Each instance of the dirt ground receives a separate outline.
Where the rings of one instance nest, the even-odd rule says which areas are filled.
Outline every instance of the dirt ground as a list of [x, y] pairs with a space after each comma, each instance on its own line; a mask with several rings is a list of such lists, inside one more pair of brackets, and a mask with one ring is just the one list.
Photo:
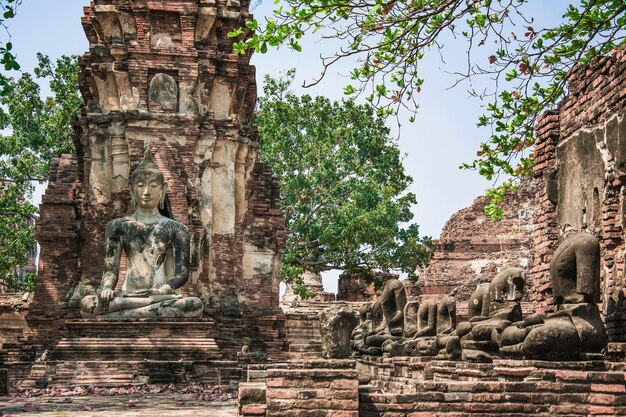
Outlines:
[[193, 395], [176, 393], [161, 393], [159, 394], [100, 396], [79, 396], [65, 397], [61, 396], [49, 397], [44, 396], [31, 398], [19, 397], [0, 397], [0, 416], [5, 417], [13, 416], [28, 417], [32, 416], [45, 417], [88, 417], [113, 416], [136, 417], [199, 417], [203, 416], [218, 417], [237, 417], [237, 404], [234, 400], [219, 402], [202, 400]]

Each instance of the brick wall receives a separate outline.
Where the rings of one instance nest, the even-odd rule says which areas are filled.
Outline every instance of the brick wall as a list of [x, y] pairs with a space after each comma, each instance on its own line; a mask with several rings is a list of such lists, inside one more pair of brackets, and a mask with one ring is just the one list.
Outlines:
[[41, 249], [39, 261], [38, 280], [26, 319], [30, 328], [20, 341], [27, 350], [33, 340], [29, 337], [34, 334], [39, 348], [47, 347], [50, 343], [59, 338], [62, 331], [62, 319], [75, 317], [76, 313], [66, 309], [67, 296], [72, 285], [78, 282], [80, 278], [78, 252], [78, 226], [80, 215], [76, 207], [79, 192], [78, 167], [75, 156], [63, 155], [60, 159], [52, 161], [50, 171], [49, 186], [42, 198], [40, 209], [40, 218], [37, 224], [36, 237]]
[[414, 417], [491, 416], [497, 415], [546, 417], [556, 415], [579, 416], [599, 415], [608, 416], [620, 416], [626, 413], [624, 363], [588, 362], [560, 362], [497, 360], [492, 364], [479, 364], [463, 362], [425, 361], [420, 358], [379, 358], [374, 360], [365, 360], [359, 367], [359, 378], [370, 380], [369, 384], [360, 387], [359, 412], [361, 417], [401, 416]]
[[568, 76], [568, 94], [555, 111], [548, 111], [541, 116], [536, 127], [536, 137], [534, 178], [535, 198], [534, 261], [531, 274], [534, 286], [534, 301], [539, 310], [550, 311], [554, 309], [548, 269], [552, 254], [558, 245], [559, 229], [568, 224], [576, 229], [595, 234], [600, 239], [602, 259], [601, 265], [603, 313], [604, 311], [610, 342], [626, 342], [625, 313], [626, 276], [624, 266], [624, 243], [626, 160], [626, 123], [624, 119], [626, 98], [626, 50], [622, 49], [614, 52], [611, 56], [599, 58], [590, 64], [575, 67]]
[[313, 360], [290, 363], [286, 368], [267, 369], [266, 417], [293, 417], [306, 415], [313, 417], [358, 417], [358, 383], [357, 374], [354, 368], [354, 361], [328, 360]]

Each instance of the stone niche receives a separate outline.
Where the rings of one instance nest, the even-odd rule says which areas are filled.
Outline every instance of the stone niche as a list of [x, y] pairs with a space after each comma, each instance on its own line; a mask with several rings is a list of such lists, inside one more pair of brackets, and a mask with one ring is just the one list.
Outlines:
[[604, 142], [605, 132], [605, 125], [595, 129], [579, 131], [557, 145], [557, 156], [556, 185], [558, 194], [557, 213], [558, 224], [562, 226], [569, 225], [577, 230], [588, 230], [595, 234], [602, 233], [602, 206], [601, 196], [604, 192], [604, 181], [605, 164], [600, 148], [607, 148]]
[[177, 113], [179, 104], [178, 85], [177, 79], [179, 74], [170, 74], [161, 72], [151, 74], [148, 89], [148, 107], [150, 111], [156, 112], [160, 111], [170, 113]]
[[[248, 352], [280, 358], [286, 345], [285, 317], [279, 307], [278, 278], [285, 237], [284, 220], [279, 205], [279, 189], [268, 167], [257, 161], [258, 145], [257, 132], [248, 125], [256, 100], [255, 69], [249, 63], [250, 55], [236, 56], [221, 50], [213, 40], [217, 27], [236, 27], [249, 17], [248, 2], [206, 5], [195, 0], [156, 2], [120, 0], [97, 0], [87, 7], [82, 21], [91, 49], [80, 58], [80, 87], [85, 103], [74, 125], [76, 156], [66, 156], [52, 164], [52, 174], [42, 206], [37, 240], [41, 242], [40, 275], [27, 319], [29, 327], [18, 344], [32, 356], [57, 345], [62, 336], [68, 337], [68, 322], [79, 319], [78, 306], [82, 297], [99, 287], [104, 267], [103, 230], [109, 220], [133, 213], [128, 187], [129, 176], [148, 149], [164, 176], [168, 189], [164, 214], [187, 226], [191, 237], [191, 258], [190, 279], [181, 289], [181, 294], [200, 298], [205, 304], [203, 316], [223, 358], [234, 358], [249, 338]], [[219, 45], [233, 41], [224, 35]]]

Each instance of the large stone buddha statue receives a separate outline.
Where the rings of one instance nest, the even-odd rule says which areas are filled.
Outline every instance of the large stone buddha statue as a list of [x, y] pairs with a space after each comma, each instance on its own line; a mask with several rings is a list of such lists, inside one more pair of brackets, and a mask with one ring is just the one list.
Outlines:
[[[130, 181], [130, 195], [137, 209], [131, 216], [112, 220], [106, 225], [105, 240], [105, 268], [101, 284], [95, 295], [88, 295], [81, 300], [81, 315], [85, 317], [122, 318], [156, 318], [201, 317], [204, 304], [197, 297], [185, 297], [175, 292], [188, 281], [189, 271], [190, 238], [186, 226], [160, 214], [159, 207], [163, 207], [167, 190], [163, 175], [148, 152], [145, 157], [132, 174]], [[121, 290], [115, 291], [119, 278], [122, 249], [127, 256], [127, 264], [126, 276]]]

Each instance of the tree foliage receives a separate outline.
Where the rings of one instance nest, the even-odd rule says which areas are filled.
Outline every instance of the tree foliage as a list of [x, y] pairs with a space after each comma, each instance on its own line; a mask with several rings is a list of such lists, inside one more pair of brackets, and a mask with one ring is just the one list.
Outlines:
[[382, 117], [376, 116], [371, 106], [355, 104], [353, 100], [333, 102], [324, 97], [298, 96], [288, 91], [295, 72], [291, 70], [281, 79], [265, 78], [264, 96], [260, 97], [255, 120], [259, 129], [261, 159], [272, 167], [274, 175], [281, 181], [281, 204], [286, 218], [287, 240], [282, 272], [282, 279], [298, 284], [298, 277], [305, 271], [319, 272], [334, 269], [363, 273], [371, 278], [373, 270], [398, 269], [411, 275], [417, 266], [425, 266], [433, 250], [429, 238], [420, 237], [417, 224], [407, 224], [414, 218], [410, 208], [416, 202], [414, 194], [405, 192], [412, 179], [404, 173], [399, 149], [390, 137]]
[[[300, 40], [308, 33], [318, 32], [337, 48], [334, 54], [322, 58], [324, 76], [328, 68], [338, 61], [350, 57], [356, 58], [356, 63], [351, 73], [352, 83], [344, 88], [347, 94], [366, 93], [368, 101], [386, 114], [404, 107], [412, 111], [417, 110], [417, 96], [426, 80], [419, 63], [427, 53], [444, 53], [443, 40], [452, 37], [465, 39], [468, 67], [455, 71], [460, 80], [481, 75], [492, 77], [492, 89], [471, 92], [488, 101], [485, 114], [479, 118], [477, 125], [491, 127], [491, 132], [481, 145], [474, 162], [462, 164], [463, 168], [476, 170], [487, 179], [494, 180], [502, 173], [515, 178], [529, 173], [534, 163], [530, 152], [534, 143], [534, 126], [537, 116], [557, 103], [566, 91], [566, 73], [575, 65], [588, 62], [597, 56], [609, 54], [614, 48], [626, 42], [626, 3], [622, 0], [582, 0], [565, 8], [561, 22], [553, 27], [538, 28], [527, 11], [529, 5], [542, 5], [539, 0], [284, 0], [264, 24], [257, 21], [246, 22], [246, 27], [256, 32], [246, 40], [243, 27], [228, 34], [238, 38], [233, 50], [242, 54], [250, 48], [263, 53], [270, 47], [284, 44], [296, 51], [301, 50]], [[494, 202], [503, 195], [504, 189], [515, 185], [508, 181], [502, 189], [489, 191]], [[502, 213], [492, 204], [490, 213], [497, 217]]]
[[[7, 71], [21, 69], [12, 50], [13, 46], [9, 39], [7, 42], [0, 41], [0, 65]], [[21, 4], [22, 0], [0, 0], [0, 25], [10, 39], [10, 35], [7, 27], [6, 20], [13, 18], [19, 5]], [[2, 74], [0, 74], [0, 87], [4, 87], [6, 85], [7, 81], [6, 77]]]
[[[34, 70], [34, 75], [23, 73], [18, 79], [6, 78], [3, 92], [0, 96], [0, 127], [3, 131], [0, 142], [0, 279], [11, 281], [16, 267], [27, 262], [26, 253], [35, 244], [33, 224], [28, 220], [37, 214], [37, 208], [28, 201], [32, 194], [35, 182], [47, 181], [51, 159], [65, 153], [73, 153], [71, 124], [82, 101], [78, 93], [78, 75], [79, 69], [76, 58], [64, 56], [53, 62], [46, 56], [38, 54], [38, 65]], [[52, 96], [41, 98], [41, 88], [38, 82], [48, 82]]]

